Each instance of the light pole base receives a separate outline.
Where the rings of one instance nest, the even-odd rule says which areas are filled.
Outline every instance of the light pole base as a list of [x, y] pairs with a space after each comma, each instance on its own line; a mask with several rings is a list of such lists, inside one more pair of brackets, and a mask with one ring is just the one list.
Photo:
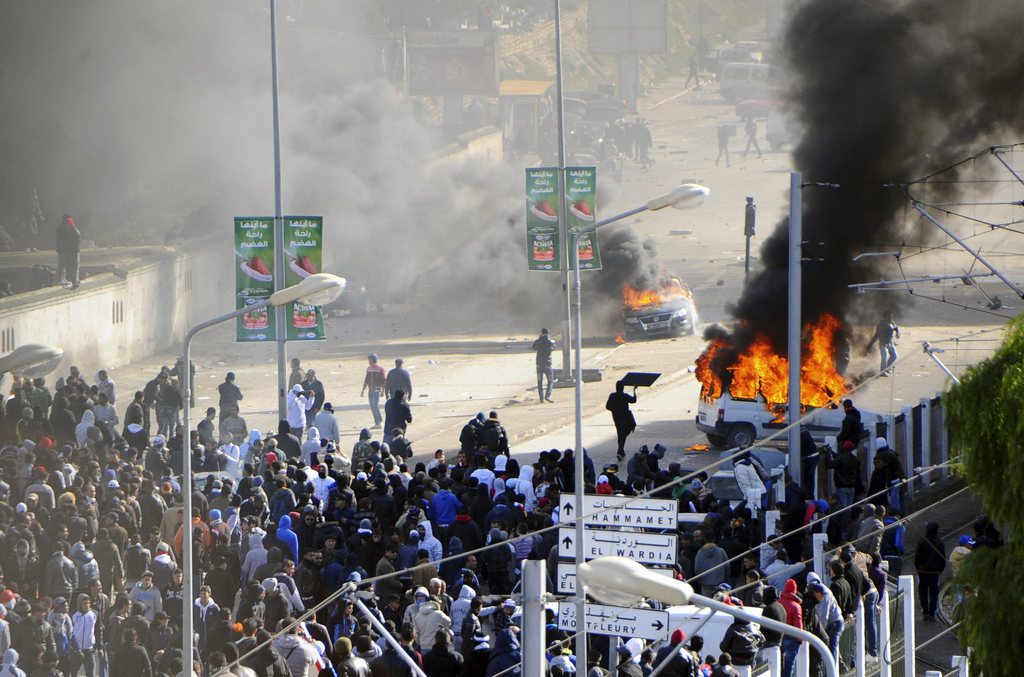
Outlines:
[[[556, 388], [571, 388], [575, 386], [575, 379], [573, 375], [573, 370], [567, 373], [560, 369], [554, 369], [554, 381], [553, 386]], [[582, 371], [582, 379], [583, 383], [599, 382], [603, 380], [603, 373], [601, 369], [597, 368], [584, 368]]]

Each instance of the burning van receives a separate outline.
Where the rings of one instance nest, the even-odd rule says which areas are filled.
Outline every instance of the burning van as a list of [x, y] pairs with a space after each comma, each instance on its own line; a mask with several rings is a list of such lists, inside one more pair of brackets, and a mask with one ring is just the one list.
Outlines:
[[698, 320], [697, 308], [691, 291], [679, 278], [668, 278], [661, 284], [660, 289], [651, 289], [639, 290], [627, 285], [623, 292], [623, 315], [626, 339], [654, 338], [695, 333]]
[[[714, 447], [748, 446], [786, 427], [786, 406], [788, 399], [788, 356], [776, 352], [766, 337], [760, 336], [738, 353], [725, 337], [714, 338], [696, 362], [695, 374], [701, 385], [696, 424]], [[844, 362], [847, 348], [841, 324], [837, 318], [825, 313], [816, 321], [805, 325], [801, 365], [801, 405], [803, 414], [812, 414], [803, 423], [818, 440], [839, 432], [844, 414], [835, 404], [850, 389], [836, 364]], [[862, 410], [862, 421], [867, 428], [883, 420], [880, 415]]]

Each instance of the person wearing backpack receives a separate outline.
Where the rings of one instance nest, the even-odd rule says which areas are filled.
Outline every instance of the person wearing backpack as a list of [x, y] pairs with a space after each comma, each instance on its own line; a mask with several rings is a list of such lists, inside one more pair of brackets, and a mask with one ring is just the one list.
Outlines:
[[481, 446], [486, 445], [492, 457], [498, 454], [509, 454], [509, 448], [507, 432], [500, 422], [496, 411], [491, 411], [487, 420], [483, 425], [480, 433], [479, 440]]

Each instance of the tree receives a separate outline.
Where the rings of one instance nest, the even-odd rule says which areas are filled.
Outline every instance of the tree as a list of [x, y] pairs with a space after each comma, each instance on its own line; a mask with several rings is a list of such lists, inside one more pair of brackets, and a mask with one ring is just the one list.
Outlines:
[[1024, 627], [1020, 622], [1020, 611], [1024, 606], [1024, 525], [1024, 445], [1024, 319], [1017, 318], [1009, 323], [1003, 343], [993, 356], [969, 368], [959, 383], [951, 388], [944, 399], [951, 447], [958, 456], [960, 467], [973, 491], [979, 495], [990, 517], [1006, 529], [1006, 545], [996, 548], [978, 548], [966, 560], [960, 574], [960, 583], [971, 585], [976, 593], [966, 608], [963, 636], [988, 675], [1017, 675], [1024, 660]]

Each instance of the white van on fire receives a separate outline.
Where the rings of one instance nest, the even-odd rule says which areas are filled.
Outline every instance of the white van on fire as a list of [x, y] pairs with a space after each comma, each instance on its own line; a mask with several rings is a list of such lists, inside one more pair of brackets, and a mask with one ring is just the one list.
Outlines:
[[[710, 444], [717, 448], [728, 448], [749, 446], [786, 427], [785, 419], [779, 421], [777, 415], [767, 407], [766, 401], [760, 393], [755, 400], [735, 398], [725, 392], [721, 397], [711, 400], [699, 399], [696, 427], [705, 433]], [[803, 422], [817, 441], [823, 441], [825, 437], [836, 435], [841, 428], [844, 413], [841, 407], [809, 409], [810, 417]], [[871, 428], [884, 420], [881, 414], [860, 409], [864, 428]]]

